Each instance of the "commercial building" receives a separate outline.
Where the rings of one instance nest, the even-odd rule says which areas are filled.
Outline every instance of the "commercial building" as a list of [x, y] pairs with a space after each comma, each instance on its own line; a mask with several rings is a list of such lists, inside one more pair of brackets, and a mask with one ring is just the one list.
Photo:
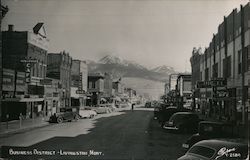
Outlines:
[[114, 98], [115, 90], [113, 89], [112, 82], [113, 82], [112, 75], [108, 73], [104, 73], [104, 91], [103, 98], [104, 98], [109, 101], [110, 101], [113, 96]]
[[[235, 123], [246, 123], [247, 109], [249, 106], [248, 99], [250, 72], [250, 57], [249, 53], [250, 47], [250, 3], [248, 3], [239, 10], [235, 9], [226, 17], [224, 17], [224, 21], [218, 26], [218, 31], [213, 37], [209, 45], [205, 50], [203, 54], [193, 52], [191, 59], [192, 69], [192, 74], [194, 74], [194, 78], [192, 84], [195, 91], [199, 90], [200, 97], [196, 96], [196, 103], [201, 113], [207, 116], [221, 121], [225, 121]], [[201, 74], [198, 76], [198, 71]]]
[[[1, 108], [3, 110], [8, 111], [1, 115], [5, 117], [8, 115], [10, 119], [12, 117], [16, 120], [17, 114], [21, 114], [25, 117], [34, 118], [41, 115], [41, 110], [44, 104], [44, 86], [39, 82], [44, 79], [46, 75], [47, 61], [47, 53], [49, 41], [47, 38], [46, 31], [43, 23], [37, 23], [33, 28], [33, 32], [25, 31], [15, 31], [13, 25], [9, 25], [8, 31], [3, 31], [2, 36], [3, 68], [11, 70], [6, 71], [6, 81], [10, 81], [11, 78], [13, 78], [13, 71], [14, 73], [14, 80], [12, 79], [15, 88], [12, 95], [11, 92], [6, 92], [4, 96], [8, 96], [8, 100], [5, 99]], [[19, 94], [17, 90], [17, 83], [24, 83], [23, 85], [26, 87], [24, 93], [23, 91]], [[18, 79], [19, 72], [25, 72], [25, 78], [24, 82]], [[19, 112], [9, 112], [9, 107], [10, 108]], [[10, 74], [10, 77], [8, 78], [7, 74]], [[17, 104], [24, 105], [21, 107]], [[16, 114], [14, 115], [10, 116], [10, 114]]]
[[61, 85], [62, 90], [59, 96], [60, 98], [60, 107], [62, 108], [71, 106], [70, 101], [71, 103], [71, 98], [70, 94], [71, 94], [70, 88], [71, 84], [71, 75], [72, 59], [70, 55], [64, 51], [63, 52], [57, 53], [49, 53], [47, 57], [47, 66], [48, 64], [47, 71], [47, 77], [59, 80]]
[[169, 90], [172, 91], [170, 90], [175, 90], [176, 89], [177, 79], [179, 75], [180, 74], [170, 74], [169, 77]]
[[[8, 7], [2, 5], [0, 0], [1, 9], [0, 7], [0, 11], [1, 19], [0, 25], [0, 29], [1, 28], [2, 20], [8, 11], [9, 10]], [[2, 72], [3, 74], [2, 61], [2, 38], [0, 38], [0, 77], [3, 77]], [[1, 117], [2, 113], [1, 108], [2, 110], [2, 78], [0, 78], [0, 123], [2, 118]], [[2, 31], [0, 31], [0, 37], [2, 37]]]
[[86, 103], [87, 95], [86, 97], [87, 91], [88, 71], [88, 69], [87, 65], [85, 61], [78, 60], [74, 60], [72, 61], [71, 74], [71, 106], [79, 107], [80, 106], [85, 106], [86, 104]]
[[191, 66], [192, 72], [191, 70], [192, 76], [191, 83], [192, 87], [193, 101], [193, 109], [198, 109], [200, 107], [198, 103], [195, 102], [197, 102], [199, 97], [200, 97], [200, 88], [197, 88], [196, 83], [197, 85], [197, 82], [201, 80], [201, 68], [200, 66], [202, 55], [203, 54], [201, 48], [196, 49], [195, 47], [192, 52], [192, 57], [190, 58]]
[[100, 104], [101, 97], [103, 96], [104, 90], [104, 75], [100, 73], [89, 73], [88, 76], [88, 94], [87, 105], [90, 106], [95, 106]]
[[177, 79], [176, 90], [177, 106], [178, 107], [182, 108], [183, 106], [184, 108], [185, 103], [190, 102], [191, 98], [192, 98], [192, 94], [191, 81], [192, 75], [190, 74], [179, 74]]
[[119, 96], [122, 97], [123, 96], [124, 90], [125, 88], [123, 83], [122, 85], [121, 78], [120, 78], [116, 80], [113, 80], [112, 85], [115, 92], [115, 96]]
[[57, 112], [59, 112], [60, 104], [60, 94], [62, 91], [62, 86], [60, 82], [60, 80], [50, 78], [46, 78], [41, 82], [44, 86], [44, 92], [45, 94], [43, 111], [43, 116], [48, 118], [52, 115]]

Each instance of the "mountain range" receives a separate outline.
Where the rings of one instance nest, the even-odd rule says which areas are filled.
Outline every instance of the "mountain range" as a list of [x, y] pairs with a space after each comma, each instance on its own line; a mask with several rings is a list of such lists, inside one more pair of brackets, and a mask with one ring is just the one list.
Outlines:
[[165, 66], [167, 65], [160, 66], [150, 69], [136, 62], [120, 58], [121, 57], [110, 55], [106, 55], [98, 61], [92, 61], [88, 60], [87, 62], [89, 70], [89, 72], [95, 72], [106, 73], [104, 72], [110, 73], [115, 77], [113, 78], [126, 77], [141, 78], [151, 80], [163, 82], [167, 82], [169, 78], [168, 79], [169, 75], [176, 72], [173, 67]]

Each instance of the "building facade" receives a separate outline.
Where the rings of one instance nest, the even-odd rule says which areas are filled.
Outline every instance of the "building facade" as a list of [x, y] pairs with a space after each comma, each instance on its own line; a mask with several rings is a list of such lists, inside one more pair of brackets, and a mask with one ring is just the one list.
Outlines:
[[[0, 24], [0, 28], [1, 28], [2, 20], [8, 11], [9, 10], [8, 7], [2, 5], [0, 0], [1, 9], [0, 7], [0, 13], [1, 17], [0, 22], [1, 20]], [[2, 72], [3, 74], [2, 59], [2, 39], [1, 37], [0, 39], [0, 77], [3, 77]], [[1, 116], [2, 114], [1, 108], [2, 110], [2, 78], [0, 78], [0, 123], [2, 118]], [[0, 31], [0, 36], [2, 37], [2, 31]]]
[[107, 100], [114, 96], [114, 90], [112, 86], [112, 80], [113, 82], [112, 75], [108, 73], [104, 73], [104, 92], [103, 97], [107, 99]]
[[104, 90], [104, 75], [100, 73], [89, 73], [88, 76], [88, 98], [87, 105], [90, 106], [96, 106], [100, 104], [101, 98], [103, 96]]
[[[2, 48], [3, 55], [3, 68], [9, 69], [14, 71], [14, 86], [16, 86], [15, 84], [22, 81], [18, 79], [18, 72], [25, 72], [25, 81], [24, 85], [26, 90], [23, 95], [17, 95], [20, 97], [16, 100], [17, 93], [14, 89], [14, 95], [13, 93], [11, 99], [5, 100], [4, 105], [2, 105], [2, 109], [5, 110], [10, 106], [14, 103], [19, 103], [23, 105], [25, 101], [25, 108], [19, 113], [26, 117], [34, 118], [42, 115], [41, 110], [44, 104], [44, 86], [40, 82], [44, 79], [46, 75], [47, 61], [47, 53], [49, 41], [46, 35], [46, 31], [43, 23], [37, 23], [33, 28], [33, 32], [23, 31], [14, 31], [14, 25], [9, 25], [8, 31], [4, 31], [2, 37], [2, 41], [3, 49]], [[14, 105], [18, 111], [18, 105]]]
[[85, 61], [78, 60], [74, 60], [72, 61], [71, 74], [71, 106], [85, 106], [86, 104], [87, 83], [88, 77], [88, 69], [87, 65]]
[[60, 94], [60, 107], [62, 108], [71, 106], [70, 101], [71, 103], [71, 98], [70, 94], [71, 94], [70, 88], [71, 84], [71, 73], [72, 59], [70, 55], [64, 51], [60, 53], [49, 53], [47, 57], [48, 66], [47, 69], [47, 77], [59, 80], [61, 85], [62, 91]]
[[[200, 97], [196, 97], [196, 102], [199, 104], [201, 112], [209, 117], [212, 117], [216, 119], [236, 123], [245, 123], [246, 119], [246, 111], [249, 103], [247, 103], [248, 99], [249, 85], [248, 86], [250, 67], [249, 61], [250, 57], [249, 55], [250, 43], [250, 3], [246, 4], [248, 5], [242, 6], [240, 10], [235, 9], [226, 17], [224, 17], [224, 21], [218, 26], [218, 32], [214, 34], [209, 46], [205, 49], [204, 54], [199, 55], [197, 59], [197, 54], [193, 54], [191, 58], [192, 70], [194, 73], [196, 78], [194, 79], [192, 84], [194, 89], [199, 90], [200, 94]], [[198, 69], [200, 72], [200, 76], [198, 76]]]
[[44, 86], [44, 90], [45, 96], [43, 109], [42, 109], [44, 117], [50, 118], [49, 117], [52, 115], [57, 112], [59, 112], [60, 106], [60, 94], [62, 91], [62, 86], [60, 82], [60, 80], [50, 78], [46, 78], [41, 82]]
[[176, 89], [177, 79], [179, 75], [180, 74], [171, 74], [169, 77], [169, 90], [172, 91], [170, 90], [175, 90]]
[[192, 75], [190, 74], [179, 74], [178, 78], [177, 79], [176, 90], [177, 106], [177, 107], [181, 108], [184, 107], [185, 103], [189, 102], [191, 100], [192, 96], [192, 92], [191, 81]]

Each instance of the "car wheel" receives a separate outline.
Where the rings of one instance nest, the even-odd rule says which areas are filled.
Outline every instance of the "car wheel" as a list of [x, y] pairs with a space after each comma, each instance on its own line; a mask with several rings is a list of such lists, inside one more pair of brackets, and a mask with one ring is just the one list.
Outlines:
[[90, 119], [94, 118], [94, 117], [93, 113], [92, 115], [90, 115], [89, 119], [90, 117]]
[[62, 117], [58, 117], [57, 119], [57, 123], [62, 123], [63, 122], [63, 118]]

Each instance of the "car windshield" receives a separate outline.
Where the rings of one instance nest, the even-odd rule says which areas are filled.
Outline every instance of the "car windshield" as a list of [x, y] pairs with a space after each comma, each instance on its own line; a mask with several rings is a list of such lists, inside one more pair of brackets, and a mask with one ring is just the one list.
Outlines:
[[190, 153], [202, 156], [207, 158], [211, 158], [215, 153], [215, 150], [212, 149], [207, 147], [201, 146], [195, 146], [193, 147], [187, 152]]

